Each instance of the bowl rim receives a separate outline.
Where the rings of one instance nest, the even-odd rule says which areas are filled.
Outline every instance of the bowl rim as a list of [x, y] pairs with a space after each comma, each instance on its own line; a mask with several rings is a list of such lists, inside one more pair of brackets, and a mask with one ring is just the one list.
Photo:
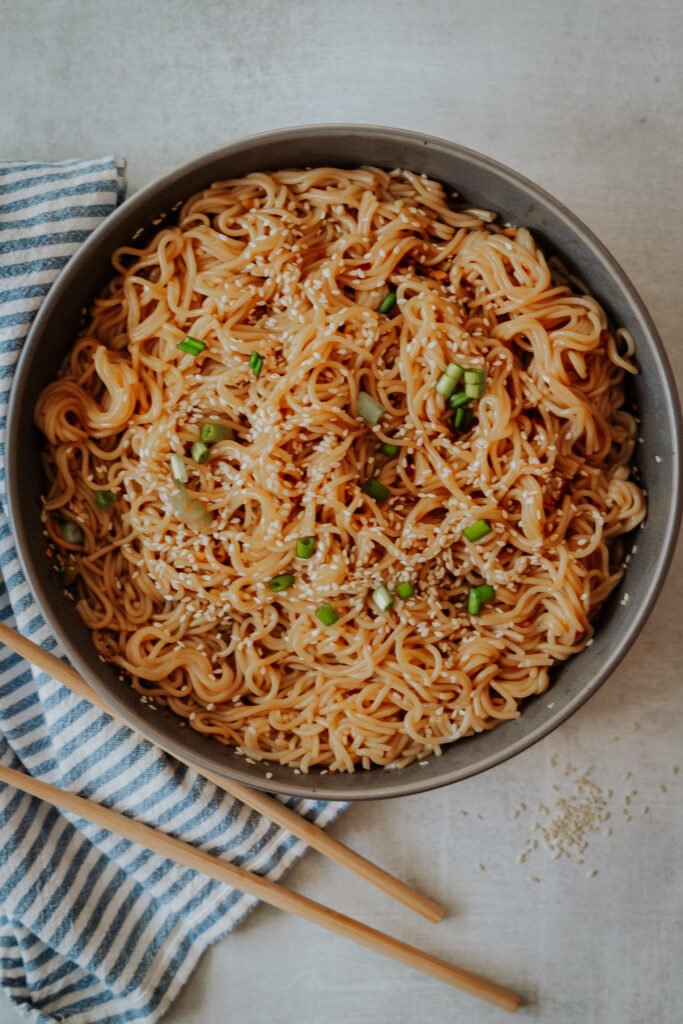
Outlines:
[[[681, 444], [683, 432], [677, 389], [666, 351], [651, 317], [630, 279], [610, 252], [576, 215], [532, 180], [492, 158], [451, 141], [412, 130], [364, 124], [325, 123], [300, 125], [244, 136], [203, 153], [160, 176], [131, 195], [91, 233], [61, 271], [37, 313], [19, 356], [10, 394], [7, 421], [6, 487], [9, 516], [20, 564], [41, 613], [65, 649], [71, 662], [99, 695], [110, 704], [121, 718], [152, 742], [161, 741], [165, 748], [197, 766], [249, 787], [303, 798], [335, 800], [365, 800], [409, 795], [452, 784], [501, 764], [541, 740], [577, 711], [607, 679], [631, 647], [653, 609], [672, 560], [683, 507]], [[424, 145], [489, 171], [547, 209], [555, 220], [562, 222], [587, 247], [621, 288], [647, 342], [663, 386], [664, 414], [668, 417], [674, 442], [672, 454], [671, 500], [657, 557], [651, 568], [648, 588], [629, 629], [619, 638], [590, 682], [548, 719], [510, 744], [471, 765], [455, 766], [439, 775], [402, 781], [400, 772], [375, 768], [381, 778], [368, 784], [366, 771], [335, 775], [335, 789], [330, 794], [317, 773], [292, 775], [292, 780], [266, 779], [232, 766], [221, 765], [219, 758], [185, 748], [139, 709], [123, 701], [115, 691], [93, 674], [55, 615], [38, 572], [33, 569], [31, 551], [17, 493], [20, 468], [17, 431], [23, 384], [35, 349], [59, 299], [94, 252], [134, 210], [141, 209], [166, 188], [216, 160], [226, 159], [250, 148], [272, 142], [300, 141], [307, 137], [339, 135]], [[354, 788], [354, 780], [362, 773], [365, 780], [361, 793]], [[216, 742], [216, 756], [223, 747]]]

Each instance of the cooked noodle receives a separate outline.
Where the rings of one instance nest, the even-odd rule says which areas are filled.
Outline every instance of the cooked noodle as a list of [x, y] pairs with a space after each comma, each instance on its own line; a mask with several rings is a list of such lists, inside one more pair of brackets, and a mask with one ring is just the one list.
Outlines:
[[[403, 764], [440, 752], [444, 744], [518, 716], [522, 699], [547, 689], [549, 668], [582, 649], [592, 636], [596, 611], [624, 574], [615, 538], [642, 522], [646, 503], [628, 468], [636, 437], [635, 418], [624, 409], [623, 372], [635, 372], [631, 336], [610, 330], [603, 308], [550, 266], [527, 229], [504, 227], [485, 211], [453, 207], [438, 183], [405, 171], [317, 168], [248, 176], [216, 184], [187, 200], [173, 225], [163, 226], [147, 246], [116, 251], [113, 277], [59, 376], [41, 395], [35, 418], [48, 440], [45, 462], [51, 483], [44, 507], [46, 530], [68, 580], [76, 579], [77, 607], [103, 660], [114, 663], [135, 688], [252, 759], [338, 771]], [[474, 402], [471, 429], [453, 433], [450, 413], [435, 386], [448, 362], [486, 370], [486, 393]], [[235, 437], [217, 441], [201, 466], [189, 454], [206, 421], [233, 428]], [[188, 470], [187, 497], [198, 515], [184, 513], [168, 459], [181, 454]], [[374, 427], [357, 413], [360, 390], [389, 410]], [[496, 590], [477, 615], [467, 613], [468, 590], [486, 582]], [[387, 500], [376, 500], [360, 486], [374, 476], [391, 492]], [[471, 544], [461, 531], [484, 518], [493, 529]], [[370, 594], [383, 584], [395, 599], [382, 614]], [[274, 594], [268, 582], [283, 572], [295, 575], [294, 585]], [[297, 538], [314, 537], [313, 557], [296, 558]], [[187, 335], [207, 345], [197, 356], [177, 348]], [[340, 618], [326, 627], [314, 613], [328, 602]], [[94, 497], [103, 488], [117, 496], [112, 508], [99, 508]], [[398, 298], [389, 314], [377, 312], [390, 289]], [[415, 596], [398, 599], [396, 585], [408, 579]], [[249, 364], [252, 351], [264, 359], [260, 377]], [[399, 447], [397, 457], [379, 453], [382, 441]], [[80, 524], [83, 536], [65, 531], [64, 521]]]

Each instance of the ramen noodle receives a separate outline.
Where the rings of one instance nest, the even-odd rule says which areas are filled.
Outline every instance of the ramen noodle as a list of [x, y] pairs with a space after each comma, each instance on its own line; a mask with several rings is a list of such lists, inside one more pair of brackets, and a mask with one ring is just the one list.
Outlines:
[[445, 744], [518, 716], [523, 699], [548, 688], [550, 670], [590, 642], [598, 609], [623, 576], [621, 536], [643, 521], [646, 503], [629, 467], [638, 428], [624, 405], [623, 378], [634, 371], [632, 338], [609, 325], [604, 309], [558, 266], [554, 268], [526, 229], [502, 225], [493, 213], [468, 207], [424, 175], [365, 168], [289, 170], [219, 182], [191, 197], [148, 243], [122, 247], [113, 255], [114, 276], [88, 313], [87, 326], [37, 405], [36, 422], [47, 438], [44, 519], [50, 545], [99, 654], [140, 692], [251, 759], [338, 772], [377, 766], [399, 767], [442, 751]]

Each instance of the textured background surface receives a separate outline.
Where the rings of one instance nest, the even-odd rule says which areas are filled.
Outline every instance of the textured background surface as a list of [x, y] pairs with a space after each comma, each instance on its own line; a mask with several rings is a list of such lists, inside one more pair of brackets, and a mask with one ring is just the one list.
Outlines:
[[[683, 18], [669, 1], [457, 1], [211, 2], [105, 0], [0, 0], [0, 155], [4, 158], [56, 159], [111, 153], [128, 157], [131, 190], [197, 153], [244, 134], [299, 123], [359, 120], [437, 133], [488, 154], [535, 180], [575, 211], [612, 251], [633, 279], [660, 329], [679, 381], [683, 381], [681, 183], [683, 179]], [[335, 834], [447, 904], [450, 914], [436, 929], [313, 853], [288, 877], [293, 888], [522, 991], [527, 1001], [516, 1019], [563, 1024], [679, 1024], [683, 999], [683, 795], [683, 715], [681, 711], [683, 556], [680, 548], [663, 596], [626, 662], [587, 706], [545, 742], [486, 775], [433, 794], [352, 808], [334, 827]], [[309, 926], [262, 907], [238, 932], [209, 953], [171, 1013], [167, 1024], [288, 1022], [297, 1017], [316, 1024], [396, 1024], [427, 1017], [435, 1024], [457, 1019], [476, 1024], [502, 1019], [500, 1012]], [[580, 771], [591, 765], [612, 816], [591, 839], [581, 864], [550, 858], [541, 845], [524, 864], [516, 863], [535, 821], [552, 817], [557, 799], [577, 790], [563, 773], [568, 761]], [[6, 1024], [21, 1020], [0, 995], [0, 1019]]]

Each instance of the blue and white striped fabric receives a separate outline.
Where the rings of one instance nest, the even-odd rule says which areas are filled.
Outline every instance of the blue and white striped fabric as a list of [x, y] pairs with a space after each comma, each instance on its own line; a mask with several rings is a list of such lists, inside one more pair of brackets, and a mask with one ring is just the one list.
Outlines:
[[[0, 984], [34, 1022], [74, 1021], [78, 1024], [120, 1024], [158, 1019], [168, 1008], [208, 945], [230, 931], [256, 903], [254, 899], [170, 862], [112, 834], [4, 786], [0, 788]], [[0, 650], [0, 761], [118, 810], [275, 880], [305, 851], [305, 845], [163, 754], [13, 654]], [[0, 163], [0, 619], [61, 656], [65, 656], [38, 611], [18, 563], [6, 513], [3, 469], [7, 401], [17, 357], [37, 309], [62, 267], [94, 227], [121, 202], [125, 189], [125, 163], [109, 158], [51, 163]], [[321, 826], [334, 819], [343, 805], [291, 800], [290, 805]]]

